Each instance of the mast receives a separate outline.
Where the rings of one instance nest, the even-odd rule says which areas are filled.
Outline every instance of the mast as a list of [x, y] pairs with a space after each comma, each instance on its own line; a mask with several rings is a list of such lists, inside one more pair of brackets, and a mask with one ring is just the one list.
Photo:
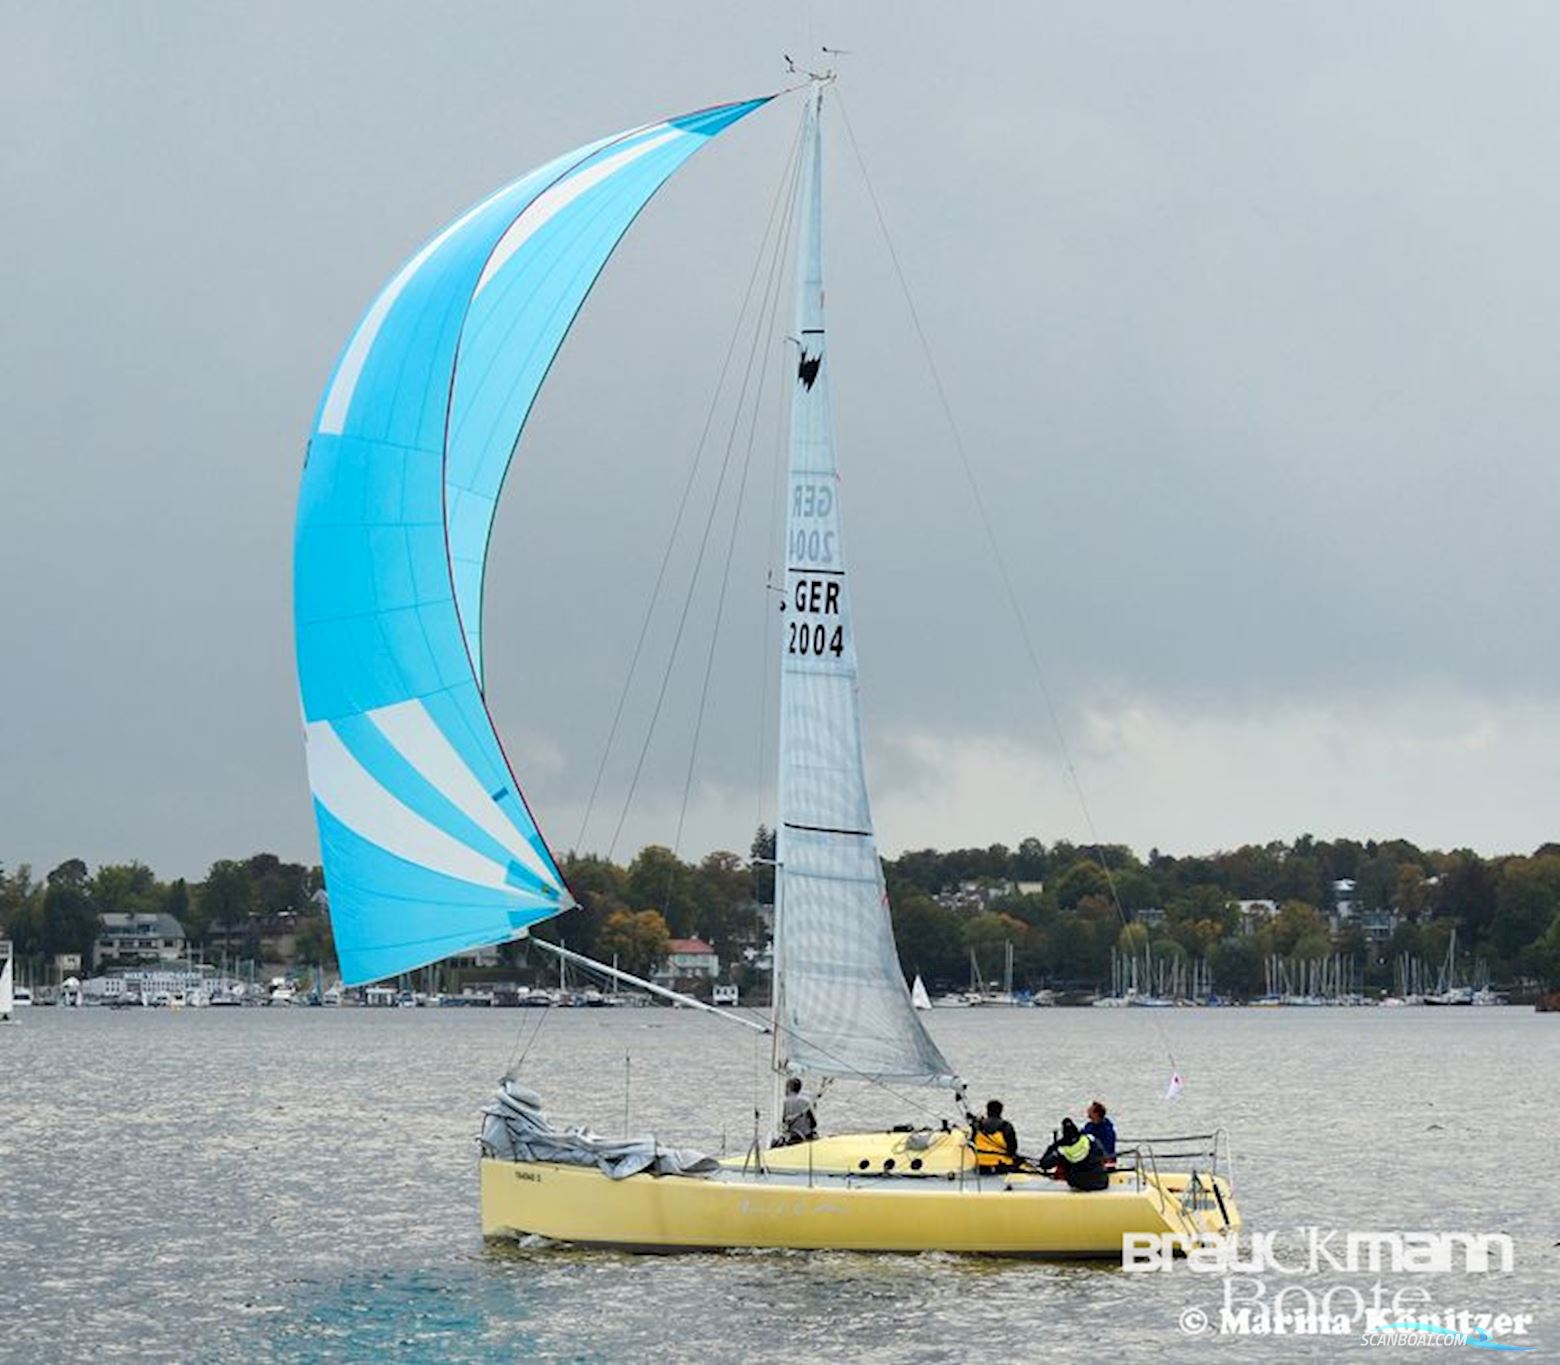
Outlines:
[[898, 957], [866, 785], [855, 640], [845, 555], [824, 316], [821, 111], [828, 73], [815, 77], [806, 104], [802, 143], [803, 163], [788, 448], [783, 622], [781, 633], [772, 1019], [777, 1121], [783, 1074], [796, 1074], [929, 1084], [951, 1084], [956, 1080], [914, 1008]]

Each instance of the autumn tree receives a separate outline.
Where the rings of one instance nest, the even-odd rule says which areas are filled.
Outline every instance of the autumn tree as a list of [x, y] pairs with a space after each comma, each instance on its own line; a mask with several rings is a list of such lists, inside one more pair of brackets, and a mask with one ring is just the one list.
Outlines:
[[597, 939], [597, 950], [605, 957], [614, 957], [621, 968], [634, 975], [646, 976], [665, 958], [671, 936], [666, 920], [657, 910], [634, 912], [620, 910], [608, 915]]

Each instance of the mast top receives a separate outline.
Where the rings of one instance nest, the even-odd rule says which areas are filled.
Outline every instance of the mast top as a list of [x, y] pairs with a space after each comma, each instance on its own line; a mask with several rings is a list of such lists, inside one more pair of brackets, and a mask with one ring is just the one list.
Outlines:
[[[820, 89], [835, 82], [838, 78], [836, 70], [830, 65], [822, 71], [814, 71], [798, 64], [789, 54], [782, 53], [788, 74], [803, 76], [814, 87]], [[843, 50], [824, 48], [820, 50], [827, 56], [846, 55]]]

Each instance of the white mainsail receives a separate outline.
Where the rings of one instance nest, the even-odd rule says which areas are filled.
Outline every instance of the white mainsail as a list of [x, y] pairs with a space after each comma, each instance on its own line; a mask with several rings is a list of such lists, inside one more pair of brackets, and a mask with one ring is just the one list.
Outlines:
[[11, 956], [6, 955], [3, 967], [0, 967], [0, 1020], [8, 1020], [12, 1015], [14, 1008], [13, 975], [13, 964]]
[[913, 1007], [919, 1011], [930, 1010], [933, 1006], [921, 976], [918, 972], [912, 984], [911, 995]]
[[915, 1013], [897, 956], [865, 782], [853, 629], [843, 550], [829, 373], [826, 357], [821, 252], [821, 91], [808, 105], [797, 314], [797, 369], [791, 409], [785, 574], [786, 594], [781, 645], [777, 907], [775, 983], [776, 1065], [779, 1070], [929, 1083], [952, 1083], [951, 1071]]

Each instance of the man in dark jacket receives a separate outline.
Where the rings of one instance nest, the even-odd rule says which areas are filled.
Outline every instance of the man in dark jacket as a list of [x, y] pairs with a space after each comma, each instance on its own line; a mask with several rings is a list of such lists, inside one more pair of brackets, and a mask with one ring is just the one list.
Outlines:
[[984, 1118], [967, 1115], [971, 1126], [971, 1140], [975, 1153], [977, 1169], [988, 1174], [1016, 1171], [1018, 1164], [1018, 1147], [1015, 1130], [1012, 1124], [1003, 1118], [1003, 1104], [998, 1100], [989, 1100]]
[[1104, 1155], [1098, 1139], [1080, 1131], [1070, 1116], [1062, 1121], [1060, 1138], [1049, 1146], [1038, 1163], [1042, 1170], [1059, 1174], [1073, 1190], [1097, 1191], [1108, 1188], [1110, 1178], [1104, 1162]]

